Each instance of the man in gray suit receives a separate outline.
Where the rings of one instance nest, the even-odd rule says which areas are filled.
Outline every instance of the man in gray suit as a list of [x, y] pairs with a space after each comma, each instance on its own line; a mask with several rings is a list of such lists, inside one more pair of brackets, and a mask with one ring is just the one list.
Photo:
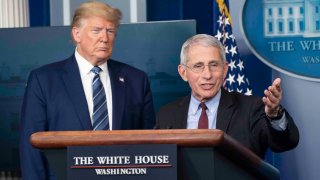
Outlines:
[[299, 132], [292, 118], [289, 114], [280, 104], [282, 96], [282, 91], [280, 85], [281, 80], [278, 77], [264, 92], [265, 96], [263, 98], [252, 96], [246, 96], [236, 92], [228, 92], [222, 88], [228, 69], [228, 64], [225, 58], [225, 53], [224, 48], [220, 42], [212, 36], [204, 34], [199, 34], [190, 38], [183, 44], [181, 52], [181, 63], [178, 67], [178, 71], [181, 77], [184, 81], [188, 82], [192, 90], [191, 95], [184, 97], [165, 106], [160, 109], [157, 116], [156, 128], [165, 129], [195, 129], [200, 128], [219, 129], [231, 136], [262, 158], [264, 158], [265, 152], [269, 148], [276, 152], [286, 151], [295, 148], [299, 141]]

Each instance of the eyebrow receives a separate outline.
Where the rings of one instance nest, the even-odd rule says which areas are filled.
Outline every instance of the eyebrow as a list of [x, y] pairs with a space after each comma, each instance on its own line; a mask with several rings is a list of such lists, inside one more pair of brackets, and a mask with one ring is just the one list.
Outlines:
[[[208, 64], [212, 63], [216, 63], [221, 62], [221, 60], [217, 60], [213, 59], [214, 60], [210, 60], [208, 63]], [[204, 62], [200, 61], [198, 61], [193, 64], [199, 64], [200, 63], [204, 64]]]
[[103, 29], [103, 28], [95, 26], [92, 26], [91, 29], [100, 29], [98, 30], [102, 29]]
[[109, 27], [105, 28], [98, 26], [94, 26], [96, 25], [92, 26], [89, 28], [96, 29], [101, 29], [114, 30], [117, 28], [115, 27]]

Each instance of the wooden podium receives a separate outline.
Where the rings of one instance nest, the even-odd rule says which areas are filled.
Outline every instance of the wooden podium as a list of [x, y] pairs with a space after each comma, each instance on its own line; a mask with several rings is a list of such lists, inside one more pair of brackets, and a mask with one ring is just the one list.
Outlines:
[[230, 179], [280, 179], [280, 174], [277, 169], [261, 159], [252, 152], [226, 134], [222, 131], [213, 129], [209, 130], [185, 130], [124, 130], [102, 131], [61, 131], [39, 132], [32, 134], [30, 141], [33, 146], [42, 150], [47, 158], [58, 180], [67, 179], [67, 146], [96, 146], [144, 144], [177, 144], [178, 148], [178, 180], [209, 180], [217, 179], [221, 180]]

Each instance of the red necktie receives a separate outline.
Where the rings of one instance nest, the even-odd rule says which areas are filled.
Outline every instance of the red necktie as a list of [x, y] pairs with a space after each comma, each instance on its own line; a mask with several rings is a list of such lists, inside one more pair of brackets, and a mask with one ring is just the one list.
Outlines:
[[206, 111], [207, 108], [204, 102], [201, 102], [201, 105], [200, 103], [202, 110], [199, 120], [198, 125], [198, 129], [208, 129], [208, 117]]

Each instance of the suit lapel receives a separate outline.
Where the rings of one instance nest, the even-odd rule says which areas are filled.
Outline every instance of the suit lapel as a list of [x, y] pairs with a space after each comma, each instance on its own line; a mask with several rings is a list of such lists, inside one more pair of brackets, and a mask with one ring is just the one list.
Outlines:
[[231, 96], [230, 95], [226, 90], [222, 89], [221, 92], [221, 96], [217, 114], [217, 121], [216, 128], [222, 130], [226, 132], [228, 128], [230, 122], [234, 111], [233, 101]]
[[65, 67], [65, 72], [63, 75], [64, 84], [65, 84], [67, 91], [72, 102], [74, 108], [82, 125], [85, 130], [92, 130], [92, 126], [90, 121], [90, 117], [87, 103], [84, 92], [80, 75], [79, 69], [75, 59], [73, 54], [73, 56], [69, 58], [66, 62]]
[[112, 108], [113, 110], [112, 129], [116, 130], [121, 128], [122, 121], [124, 112], [125, 102], [125, 92], [126, 78], [121, 72], [121, 68], [112, 60], [108, 60], [108, 68], [112, 93]]

